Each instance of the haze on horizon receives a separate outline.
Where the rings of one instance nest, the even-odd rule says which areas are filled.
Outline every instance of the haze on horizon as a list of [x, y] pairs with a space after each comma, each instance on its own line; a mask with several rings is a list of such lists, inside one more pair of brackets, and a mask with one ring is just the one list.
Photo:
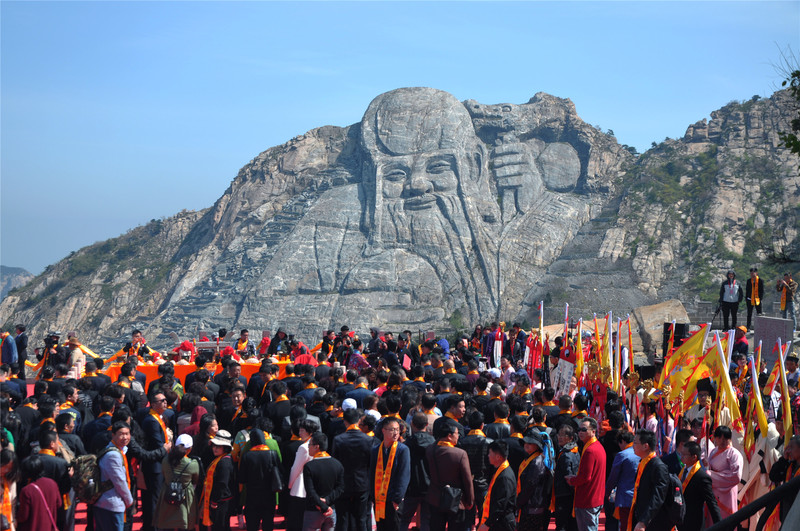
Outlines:
[[152, 219], [212, 206], [243, 166], [260, 152], [322, 125], [346, 126], [358, 122], [372, 99], [381, 93], [403, 86], [429, 86], [484, 103], [524, 103], [540, 91], [573, 101], [580, 117], [642, 152], [666, 137], [681, 138], [686, 127], [733, 100], [767, 97], [780, 87], [781, 77], [775, 68], [783, 51], [800, 44], [800, 2], [672, 2], [460, 3], [219, 2], [51, 3], [3, 1], [0, 10], [0, 263], [37, 273], [80, 247], [115, 236]]

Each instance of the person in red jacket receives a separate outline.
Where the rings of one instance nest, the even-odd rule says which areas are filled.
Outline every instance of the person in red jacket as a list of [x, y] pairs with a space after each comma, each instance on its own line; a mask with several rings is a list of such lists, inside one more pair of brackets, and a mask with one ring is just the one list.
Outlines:
[[605, 485], [606, 453], [602, 445], [596, 438], [598, 424], [594, 418], [586, 417], [580, 421], [578, 435], [583, 444], [583, 449], [581, 456], [577, 475], [566, 477], [567, 482], [575, 488], [574, 506], [578, 530], [594, 531], [598, 529], [600, 511], [604, 501]]

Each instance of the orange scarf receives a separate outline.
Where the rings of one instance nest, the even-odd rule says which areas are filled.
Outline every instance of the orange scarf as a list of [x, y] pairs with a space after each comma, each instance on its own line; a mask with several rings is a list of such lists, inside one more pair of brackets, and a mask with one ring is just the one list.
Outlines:
[[4, 476], [2, 479], [2, 506], [0, 506], [0, 513], [4, 517], [9, 524], [13, 522], [13, 515], [9, 483]]
[[168, 440], [167, 429], [165, 424], [161, 416], [157, 413], [151, 409], [149, 413], [150, 415], [156, 419], [162, 430], [164, 437], [165, 442]]
[[509, 423], [509, 421], [507, 419], [503, 418], [497, 418], [499, 419], [495, 419], [495, 424], [503, 424], [508, 425]]
[[752, 306], [758, 306], [761, 302], [758, 294], [759, 292], [758, 287], [760, 278], [756, 275], [755, 279], [751, 279], [752, 283]]
[[512, 432], [510, 436], [513, 438], [518, 438], [522, 439], [523, 438], [523, 434], [522, 433], [514, 432], [513, 434]]
[[448, 441], [438, 441], [437, 444], [438, 446], [447, 447], [454, 447], [454, 445]]
[[789, 290], [788, 286], [784, 286], [781, 291], [781, 298], [780, 307], [781, 311], [785, 311], [786, 310], [787, 298], [789, 291]]
[[[695, 473], [701, 468], [700, 461], [698, 460], [689, 471], [688, 475], [686, 477], [682, 482], [682, 490], [685, 492], [687, 486]], [[680, 476], [683, 476], [686, 467], [684, 466], [681, 470]]]
[[383, 443], [378, 450], [377, 462], [374, 481], [375, 485], [375, 518], [377, 522], [386, 518], [386, 503], [388, 490], [398, 443], [394, 442], [391, 446], [387, 462], [385, 466], [383, 454], [384, 447]]
[[468, 371], [468, 375], [479, 375], [479, 371], [477, 370], [470, 370], [472, 371]]
[[489, 516], [490, 510], [490, 503], [492, 491], [494, 485], [497, 478], [500, 474], [504, 470], [510, 466], [508, 461], [506, 460], [498, 467], [493, 476], [489, 486], [482, 510], [481, 519], [479, 527], [485, 524]]
[[285, 394], [281, 394], [283, 395], [279, 395], [275, 400], [276, 404], [278, 402], [287, 401], [288, 399], [287, 395]]
[[468, 435], [479, 435], [485, 438], [486, 436], [484, 432], [482, 430], [478, 429], [474, 429], [469, 431]]
[[640, 461], [637, 472], [634, 488], [634, 493], [629, 515], [627, 525], [627, 531], [631, 531], [633, 528], [633, 520], [636, 502], [641, 478], [644, 470], [651, 459], [655, 456], [655, 452], [652, 452]]
[[324, 451], [319, 451], [314, 457], [314, 459], [324, 458], [329, 457], [331, 457], [329, 453]]
[[125, 473], [127, 484], [129, 491], [131, 488], [131, 483], [129, 467], [128, 461], [126, 456], [124, 452], [118, 447], [115, 444], [114, 446], [120, 453], [125, 469]]
[[346, 431], [349, 431], [360, 430], [359, 426], [356, 424], [352, 424], [346, 428]]
[[204, 483], [201, 505], [201, 515], [202, 525], [211, 526], [212, 522], [210, 516], [210, 496], [213, 485], [214, 474], [216, 466], [225, 455], [223, 455], [216, 458], [211, 464], [208, 469]]
[[41, 454], [48, 455], [56, 458], [55, 451], [48, 449], [40, 449], [39, 453]]
[[272, 450], [265, 444], [261, 444], [263, 445], [257, 445], [250, 448], [250, 451], [267, 451]]
[[539, 450], [538, 451], [534, 451], [531, 455], [522, 462], [519, 468], [517, 482], [517, 488], [516, 492], [518, 496], [521, 489], [521, 481], [524, 470], [527, 468], [531, 461], [543, 453]]

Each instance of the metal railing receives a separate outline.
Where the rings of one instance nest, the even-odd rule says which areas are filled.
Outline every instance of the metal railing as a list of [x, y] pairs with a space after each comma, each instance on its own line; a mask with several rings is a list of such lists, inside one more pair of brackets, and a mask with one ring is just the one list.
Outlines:
[[754, 531], [762, 531], [768, 519], [777, 505], [782, 501], [794, 500], [797, 496], [800, 489], [800, 475], [783, 484], [761, 497], [749, 503], [744, 507], [730, 516], [711, 526], [705, 531], [730, 531], [736, 529], [739, 523], [751, 517], [762, 509], [766, 509], [759, 519], [756, 527]]

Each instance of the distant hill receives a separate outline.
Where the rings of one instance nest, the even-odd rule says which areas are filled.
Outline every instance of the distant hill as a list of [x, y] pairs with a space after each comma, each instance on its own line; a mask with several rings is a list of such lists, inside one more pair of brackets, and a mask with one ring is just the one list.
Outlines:
[[4, 299], [9, 291], [24, 285], [34, 278], [34, 275], [22, 268], [16, 267], [0, 266], [0, 300]]
[[112, 349], [139, 327], [156, 347], [170, 343], [169, 332], [191, 338], [200, 330], [276, 330], [279, 326], [315, 345], [323, 329], [347, 325], [361, 333], [373, 325], [388, 330], [434, 330], [443, 335], [495, 320], [538, 323], [538, 302], [544, 300], [546, 322], [562, 321], [565, 301], [573, 319], [611, 310], [620, 318], [637, 307], [676, 298], [692, 313], [701, 302], [713, 302], [727, 268], [734, 268], [743, 282], [750, 266], [758, 266], [768, 287], [765, 304], [773, 304], [775, 275], [800, 261], [800, 176], [797, 157], [781, 146], [778, 136], [797, 115], [797, 104], [784, 92], [727, 105], [689, 127], [683, 139], [668, 139], [642, 154], [580, 119], [572, 101], [539, 92], [525, 104], [482, 104], [428, 88], [407, 88], [380, 95], [370, 105], [361, 122], [347, 127], [324, 126], [267, 150], [245, 165], [214, 205], [200, 212], [185, 211], [76, 251], [0, 302], [0, 323], [26, 322], [38, 337], [48, 329], [77, 330], [90, 345]]

